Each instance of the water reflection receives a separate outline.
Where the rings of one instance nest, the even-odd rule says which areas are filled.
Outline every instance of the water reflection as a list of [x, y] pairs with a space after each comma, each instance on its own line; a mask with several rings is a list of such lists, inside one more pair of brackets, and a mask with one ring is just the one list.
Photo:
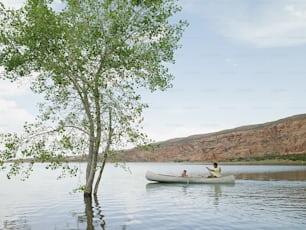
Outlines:
[[[105, 224], [104, 215], [102, 214], [102, 210], [98, 200], [97, 196], [94, 197], [95, 204], [93, 207], [93, 201], [92, 197], [84, 197], [86, 221], [84, 221], [84, 216], [79, 216], [78, 218], [78, 222], [81, 223], [86, 222], [87, 224], [86, 230], [91, 230], [100, 229], [105, 230]], [[95, 228], [96, 225], [99, 228]]]
[[158, 193], [165, 192], [171, 194], [177, 192], [182, 192], [185, 196], [189, 194], [191, 197], [196, 198], [204, 191], [207, 197], [213, 197], [214, 199], [213, 201], [214, 205], [219, 205], [220, 199], [222, 196], [222, 188], [229, 187], [233, 187], [236, 185], [234, 184], [191, 184], [161, 183], [147, 183], [146, 186], [146, 191], [149, 192], [153, 192], [157, 191]]
[[251, 180], [277, 180], [296, 181], [306, 181], [306, 172], [305, 170], [303, 171], [290, 171], [270, 172], [266, 172], [244, 173], [237, 174], [235, 175], [236, 179]]
[[219, 198], [222, 197], [222, 193], [221, 186], [220, 184], [215, 184], [214, 187], [214, 195], [215, 199], [214, 201], [214, 205], [218, 205], [219, 203]]
[[183, 188], [183, 192], [185, 190], [186, 192], [186, 188], [189, 186], [187, 184], [183, 184], [171, 183], [147, 183], [146, 186], [146, 190], [148, 191], [152, 190], [151, 191], [157, 190], [164, 189], [168, 187], [172, 188], [175, 187], [179, 187]]
[[9, 220], [4, 220], [3, 225], [4, 229], [9, 229], [7, 230], [13, 229], [11, 230], [16, 229], [26, 229], [30, 230], [31, 228], [30, 224], [28, 224], [28, 222], [26, 218], [27, 217], [20, 217], [19, 219]]

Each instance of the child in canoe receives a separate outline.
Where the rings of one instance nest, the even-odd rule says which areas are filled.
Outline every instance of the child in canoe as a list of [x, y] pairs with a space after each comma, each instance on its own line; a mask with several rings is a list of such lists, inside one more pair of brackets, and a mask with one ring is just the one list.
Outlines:
[[180, 176], [184, 177], [188, 177], [187, 170], [183, 170], [182, 175]]

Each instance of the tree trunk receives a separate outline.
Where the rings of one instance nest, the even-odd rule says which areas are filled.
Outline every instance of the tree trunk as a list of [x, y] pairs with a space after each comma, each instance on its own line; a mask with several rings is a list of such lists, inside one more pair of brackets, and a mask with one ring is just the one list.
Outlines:
[[[88, 154], [90, 155], [88, 161], [88, 167], [86, 173], [86, 184], [84, 194], [85, 197], [93, 195], [92, 194], [92, 192], [94, 180], [96, 172], [97, 163], [99, 150], [101, 141], [101, 131], [102, 133], [101, 125], [101, 121], [100, 102], [99, 85], [98, 76], [96, 76], [94, 90], [95, 114], [95, 118], [96, 126], [92, 125], [91, 124], [90, 139], [90, 146], [91, 144], [89, 151], [93, 154]], [[95, 131], [94, 127], [96, 127]]]
[[98, 150], [95, 149], [95, 151], [89, 154], [92, 156], [88, 158], [86, 174], [86, 183], [84, 193], [84, 197], [87, 197], [92, 195], [92, 191], [94, 179], [96, 171], [97, 163]]
[[107, 159], [109, 150], [111, 145], [111, 141], [113, 132], [112, 125], [112, 111], [110, 107], [109, 109], [109, 118], [108, 135], [107, 144], [105, 149], [104, 154], [102, 165], [100, 169], [99, 173], [95, 186], [94, 191], [94, 195], [97, 195], [98, 189], [100, 182], [104, 169]]
[[96, 196], [98, 191], [98, 189], [100, 182], [104, 169], [107, 158], [107, 152], [106, 154], [105, 152], [104, 157], [101, 168], [100, 169], [98, 177], [95, 184], [94, 191], [94, 196]]
[[[94, 174], [92, 177], [92, 168], [97, 166], [93, 164], [95, 163], [94, 159], [96, 150], [95, 145], [95, 139], [94, 125], [90, 116], [90, 111], [89, 109], [88, 116], [91, 124], [90, 126], [90, 130], [88, 156], [87, 160], [86, 177], [86, 183], [84, 193], [84, 197], [87, 197], [92, 195], [92, 188]], [[89, 107], [88, 105], [87, 107]]]

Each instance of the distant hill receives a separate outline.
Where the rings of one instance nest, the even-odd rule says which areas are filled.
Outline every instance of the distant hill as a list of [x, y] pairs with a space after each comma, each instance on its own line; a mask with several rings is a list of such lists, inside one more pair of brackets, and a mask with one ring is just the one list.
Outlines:
[[138, 149], [131, 149], [119, 154], [119, 158], [126, 161], [142, 162], [151, 161], [161, 162], [176, 161], [189, 161], [193, 162], [212, 161], [227, 161], [235, 159], [242, 159], [275, 156], [281, 156], [293, 154], [306, 154], [306, 114], [301, 114], [271, 122], [260, 124], [245, 126], [227, 130], [212, 133], [195, 135], [187, 137], [173, 139], [162, 142], [156, 143], [156, 148], [152, 151], [146, 151]]

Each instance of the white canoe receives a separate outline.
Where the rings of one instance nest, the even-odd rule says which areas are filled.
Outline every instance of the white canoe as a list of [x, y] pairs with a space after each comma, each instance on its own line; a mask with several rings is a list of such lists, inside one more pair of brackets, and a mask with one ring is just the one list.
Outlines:
[[233, 175], [229, 175], [223, 176], [216, 178], [208, 178], [205, 176], [191, 176], [185, 177], [174, 175], [159, 174], [149, 171], [147, 171], [145, 176], [147, 180], [152, 181], [163, 183], [193, 183], [212, 184], [228, 184], [235, 183], [235, 176]]

